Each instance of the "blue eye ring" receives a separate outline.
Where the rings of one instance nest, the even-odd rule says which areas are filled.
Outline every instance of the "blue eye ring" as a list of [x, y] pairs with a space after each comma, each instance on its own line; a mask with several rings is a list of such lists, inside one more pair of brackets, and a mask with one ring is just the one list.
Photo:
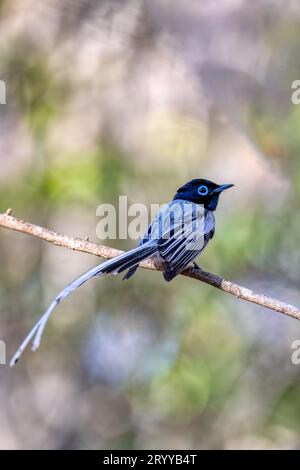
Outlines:
[[207, 187], [208, 186], [202, 185], [198, 187], [198, 194], [202, 196], [206, 196], [207, 195], [209, 191]]

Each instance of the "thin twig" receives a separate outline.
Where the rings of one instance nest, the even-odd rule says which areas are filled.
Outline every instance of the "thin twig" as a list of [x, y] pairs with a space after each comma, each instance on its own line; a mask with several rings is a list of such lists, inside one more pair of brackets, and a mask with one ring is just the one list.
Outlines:
[[[98, 256], [107, 259], [114, 258], [124, 252], [110, 247], [102, 246], [80, 238], [63, 235], [47, 229], [10, 216], [11, 210], [8, 210], [6, 213], [0, 214], [0, 226], [9, 229], [34, 236], [51, 243], [55, 245]], [[286, 315], [295, 319], [300, 320], [300, 309], [292, 305], [262, 294], [258, 294], [247, 288], [234, 283], [217, 275], [194, 268], [190, 267], [184, 270], [183, 275], [203, 282], [230, 294], [242, 300], [248, 301]], [[141, 262], [140, 267], [147, 269], [160, 271], [162, 268], [161, 264], [157, 259], [152, 259]]]

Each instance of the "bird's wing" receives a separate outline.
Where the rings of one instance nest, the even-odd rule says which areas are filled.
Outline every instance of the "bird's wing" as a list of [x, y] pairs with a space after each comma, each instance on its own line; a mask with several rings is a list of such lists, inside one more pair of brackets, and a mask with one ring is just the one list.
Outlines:
[[179, 273], [194, 259], [202, 252], [208, 242], [212, 237], [214, 233], [215, 223], [213, 212], [205, 210], [203, 206], [184, 201], [176, 201], [171, 203], [168, 208], [164, 210], [163, 217], [170, 220], [169, 224], [166, 219], [162, 225], [163, 229], [162, 236], [157, 240], [158, 252], [165, 262], [164, 275], [165, 279], [169, 281]]
[[[152, 243], [156, 244], [159, 253], [165, 262], [164, 277], [169, 281], [180, 272], [196, 257], [200, 254], [214, 233], [214, 225], [215, 225], [213, 212], [205, 210], [203, 206], [188, 201], [180, 200], [175, 200], [163, 206], [153, 220], [147, 231], [141, 240], [140, 245]], [[136, 271], [138, 267], [138, 263], [130, 269], [123, 279], [129, 279]], [[165, 271], [170, 271], [170, 278], [168, 279], [169, 275]]]
[[[147, 230], [139, 242], [139, 246], [147, 244], [151, 241], [156, 245], [159, 239], [167, 237], [170, 232], [170, 226], [173, 224], [172, 219], [174, 208], [182, 205], [184, 201], [177, 201], [176, 205], [172, 202], [168, 204], [163, 205], [152, 221]], [[137, 263], [136, 265], [132, 266], [123, 278], [123, 280], [127, 280], [131, 278], [135, 273], [138, 268], [139, 264]], [[173, 205], [173, 211], [170, 210]]]

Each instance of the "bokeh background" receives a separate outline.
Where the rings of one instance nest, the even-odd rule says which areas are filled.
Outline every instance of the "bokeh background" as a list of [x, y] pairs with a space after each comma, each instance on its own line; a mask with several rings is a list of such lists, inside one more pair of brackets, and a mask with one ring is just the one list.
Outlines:
[[[97, 206], [104, 202], [117, 204], [119, 195], [128, 195], [129, 202], [166, 203], [180, 184], [194, 177], [208, 177], [220, 183], [235, 183], [235, 187], [222, 196], [217, 214], [217, 234], [201, 258], [200, 266], [261, 292], [299, 305], [300, 251], [299, 195], [300, 191], [300, 106], [291, 104], [292, 82], [300, 78], [300, 6], [298, 1], [268, 0], [184, 1], [176, 0], [0, 0], [0, 77], [7, 85], [6, 105], [0, 105], [0, 212], [12, 207], [13, 215], [64, 233], [96, 240]], [[127, 284], [116, 276], [89, 282], [57, 309], [49, 324], [39, 352], [28, 352], [16, 368], [0, 365], [0, 449], [41, 449], [250, 448], [298, 448], [300, 444], [300, 367], [291, 362], [292, 342], [300, 338], [300, 325], [297, 321], [236, 299], [209, 286], [179, 276], [171, 284], [163, 283], [160, 273], [141, 271]], [[0, 338], [6, 342], [8, 358], [56, 293], [73, 278], [96, 264], [99, 260], [13, 232], [0, 229]], [[136, 243], [131, 240], [104, 241], [109, 245], [127, 250]]]

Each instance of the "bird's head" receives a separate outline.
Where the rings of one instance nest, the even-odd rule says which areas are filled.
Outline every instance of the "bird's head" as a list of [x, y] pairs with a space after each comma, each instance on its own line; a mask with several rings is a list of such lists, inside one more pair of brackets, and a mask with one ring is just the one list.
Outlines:
[[174, 200], [184, 200], [192, 202], [198, 204], [202, 204], [208, 210], [214, 211], [217, 206], [219, 198], [221, 192], [233, 186], [233, 184], [227, 184], [219, 185], [211, 181], [204, 179], [195, 179], [190, 181], [183, 186], [178, 189], [176, 195], [174, 196]]

